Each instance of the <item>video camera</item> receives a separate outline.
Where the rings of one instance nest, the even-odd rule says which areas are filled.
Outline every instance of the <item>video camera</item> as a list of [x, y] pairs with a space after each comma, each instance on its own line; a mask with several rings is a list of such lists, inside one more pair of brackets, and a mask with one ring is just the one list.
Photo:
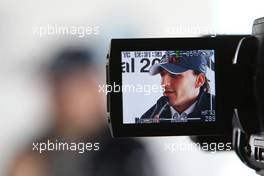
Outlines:
[[135, 39], [112, 39], [106, 65], [107, 77], [107, 112], [110, 127], [113, 137], [146, 136], [175, 136], [179, 135], [192, 136], [197, 136], [197, 139], [233, 139], [233, 148], [243, 162], [263, 175], [264, 166], [264, 80], [264, 17], [254, 20], [252, 35], [220, 35], [195, 38], [157, 38]]

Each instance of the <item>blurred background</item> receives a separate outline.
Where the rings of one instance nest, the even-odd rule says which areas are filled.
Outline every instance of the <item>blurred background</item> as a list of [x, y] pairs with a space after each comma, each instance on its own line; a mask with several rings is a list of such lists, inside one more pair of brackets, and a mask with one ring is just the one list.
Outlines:
[[[64, 90], [63, 87], [72, 85], [72, 79], [79, 86], [74, 78], [64, 81], [49, 80], [55, 76], [49, 73], [57, 75], [51, 67], [57, 65], [51, 61], [58, 59], [62, 53], [73, 57], [71, 52], [65, 51], [82, 51], [87, 49], [93, 56], [82, 56], [86, 58], [93, 58], [91, 63], [80, 64], [78, 66], [86, 64], [89, 71], [88, 82], [94, 81], [93, 85], [89, 83], [90, 90], [95, 85], [105, 83], [105, 58], [111, 38], [199, 36], [205, 34], [250, 34], [253, 21], [256, 18], [264, 16], [262, 7], [264, 2], [260, 0], [205, 0], [201, 1], [189, 0], [143, 0], [126, 1], [122, 0], [96, 1], [85, 0], [65, 1], [59, 0], [53, 1], [49, 0], [41, 1], [26, 0], [21, 2], [11, 0], [1, 2], [0, 12], [0, 113], [2, 121], [0, 125], [0, 175], [6, 175], [16, 167], [17, 158], [27, 150], [32, 148], [32, 140], [41, 138], [52, 131], [52, 136], [63, 136], [74, 140], [88, 131], [76, 130], [88, 127], [81, 124], [87, 120], [83, 117], [86, 113], [92, 116], [104, 116], [106, 103], [104, 95], [74, 95], [63, 99], [63, 93], [55, 94], [64, 91], [75, 92], [71, 90]], [[176, 175], [189, 176], [200, 175], [209, 176], [238, 175], [242, 176], [255, 175], [254, 171], [246, 167], [233, 152], [207, 153], [201, 151], [171, 152], [164, 150], [165, 143], [192, 143], [187, 137], [157, 137], [137, 139], [145, 145], [157, 175], [164, 175], [169, 176]], [[91, 107], [90, 111], [72, 112], [73, 110], [63, 109], [59, 101], [65, 101], [78, 96], [89, 97], [89, 102], [82, 101]], [[105, 128], [102, 119], [90, 127]], [[60, 28], [75, 29], [73, 32], [63, 33], [55, 30]], [[76, 114], [81, 119], [77, 122], [70, 118]], [[77, 124], [73, 127], [63, 123], [66, 118], [68, 124]], [[71, 130], [76, 132], [76, 136], [70, 136]], [[28, 169], [24, 175], [30, 175]], [[60, 120], [61, 113], [65, 119]], [[70, 128], [63, 131], [65, 126]], [[73, 77], [79, 74], [74, 72]], [[89, 123], [94, 121], [90, 119]]]

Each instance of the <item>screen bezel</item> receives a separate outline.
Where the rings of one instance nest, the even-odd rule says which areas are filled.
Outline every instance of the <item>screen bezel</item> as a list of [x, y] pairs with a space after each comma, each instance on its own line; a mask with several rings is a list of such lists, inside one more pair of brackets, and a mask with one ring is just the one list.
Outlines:
[[225, 96], [232, 96], [232, 94], [225, 93], [227, 87], [223, 86], [223, 82], [229, 83], [232, 79], [227, 79], [228, 73], [232, 73], [232, 55], [235, 51], [236, 45], [240, 38], [240, 36], [232, 38], [230, 37], [210, 38], [212, 37], [196, 38], [166, 38], [144, 39], [112, 39], [111, 42], [109, 67], [108, 68], [108, 84], [114, 84], [122, 85], [122, 71], [121, 64], [122, 60], [121, 55], [121, 51], [144, 51], [177, 50], [215, 50], [215, 86], [216, 122], [203, 123], [205, 122], [191, 124], [187, 123], [168, 123], [164, 124], [160, 123], [144, 124], [123, 124], [123, 109], [122, 92], [112, 92], [108, 94], [108, 100], [110, 115], [110, 124], [113, 136], [117, 137], [138, 136], [165, 136], [188, 135], [222, 135], [230, 133], [232, 118], [231, 106], [230, 108], [228, 103], [224, 103], [226, 98]]

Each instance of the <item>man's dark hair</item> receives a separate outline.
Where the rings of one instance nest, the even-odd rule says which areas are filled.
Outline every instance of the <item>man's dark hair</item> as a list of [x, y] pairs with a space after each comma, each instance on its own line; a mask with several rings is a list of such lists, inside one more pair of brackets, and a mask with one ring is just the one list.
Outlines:
[[55, 56], [52, 61], [48, 66], [48, 75], [52, 77], [54, 80], [58, 80], [62, 79], [66, 77], [77, 70], [81, 70], [82, 69], [86, 70], [90, 68], [95, 66], [93, 55], [92, 51], [82, 48], [77, 49], [69, 48], [65, 48], [55, 55]]

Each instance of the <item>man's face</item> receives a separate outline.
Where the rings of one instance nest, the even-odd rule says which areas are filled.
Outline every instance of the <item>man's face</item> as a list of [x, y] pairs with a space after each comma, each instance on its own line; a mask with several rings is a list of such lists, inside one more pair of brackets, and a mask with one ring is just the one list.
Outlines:
[[199, 93], [200, 86], [199, 82], [198, 77], [199, 76], [195, 75], [193, 70], [189, 70], [177, 75], [172, 74], [163, 69], [160, 73], [162, 80], [161, 84], [165, 87], [164, 96], [166, 96], [169, 98], [169, 102], [171, 106], [175, 107], [180, 106], [185, 106], [197, 98]]
[[[79, 69], [73, 71], [66, 76], [60, 80], [52, 84], [53, 88], [53, 100], [54, 110], [56, 114], [57, 122], [58, 123], [63, 126], [63, 130], [67, 130], [71, 131], [71, 135], [74, 135], [74, 133], [86, 133], [94, 132], [101, 124], [105, 120], [101, 117], [104, 117], [103, 96], [98, 93], [98, 84], [99, 78], [98, 73], [91, 71], [90, 73], [86, 70]], [[90, 76], [92, 75], [98, 75], [96, 76]]]

